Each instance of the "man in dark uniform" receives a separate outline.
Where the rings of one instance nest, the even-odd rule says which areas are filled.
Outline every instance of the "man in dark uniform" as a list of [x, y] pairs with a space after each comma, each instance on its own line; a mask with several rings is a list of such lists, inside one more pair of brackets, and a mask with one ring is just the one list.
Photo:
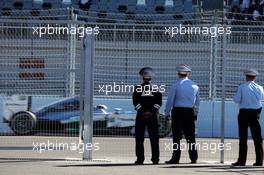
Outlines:
[[143, 77], [143, 82], [141, 85], [137, 85], [133, 94], [133, 104], [137, 112], [135, 127], [136, 152], [137, 159], [134, 163], [138, 165], [142, 165], [145, 159], [144, 154], [144, 142], [145, 128], [147, 127], [148, 132], [151, 144], [152, 157], [151, 160], [154, 164], [159, 164], [159, 148], [158, 119], [158, 115], [159, 109], [162, 104], [162, 94], [155, 88], [152, 87], [155, 86], [151, 84], [151, 80], [154, 74], [152, 68], [148, 67], [145, 67], [140, 70], [139, 74]]
[[89, 10], [91, 5], [91, 0], [79, 0], [79, 8], [83, 10]]
[[257, 70], [253, 69], [249, 69], [244, 72], [246, 78], [246, 82], [240, 85], [234, 97], [234, 102], [238, 104], [240, 109], [238, 114], [239, 136], [239, 156], [237, 161], [231, 165], [236, 166], [245, 166], [247, 157], [247, 149], [248, 127], [249, 127], [251, 131], [252, 137], [254, 141], [256, 157], [256, 161], [252, 166], [263, 166], [263, 143], [261, 133], [261, 128], [259, 122], [260, 114], [262, 109], [262, 105], [261, 100], [263, 100], [264, 95], [262, 86], [258, 85], [255, 81], [258, 74]]
[[172, 121], [173, 145], [173, 149], [172, 158], [164, 163], [169, 164], [178, 164], [180, 159], [181, 149], [180, 142], [184, 133], [188, 146], [188, 150], [190, 159], [191, 159], [191, 163], [196, 163], [198, 158], [198, 154], [196, 149], [195, 130], [195, 120], [197, 119], [197, 115], [200, 103], [199, 88], [193, 81], [188, 78], [191, 72], [191, 68], [186, 65], [180, 65], [177, 69], [177, 73], [179, 79], [175, 81], [170, 90], [166, 104], [165, 115], [169, 117], [171, 111]]

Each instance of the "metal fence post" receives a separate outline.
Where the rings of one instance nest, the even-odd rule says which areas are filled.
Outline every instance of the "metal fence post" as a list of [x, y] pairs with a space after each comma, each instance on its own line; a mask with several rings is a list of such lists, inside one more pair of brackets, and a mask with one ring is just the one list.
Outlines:
[[[75, 72], [76, 66], [75, 68], [76, 62], [76, 48], [77, 36], [71, 34], [70, 37], [70, 57], [69, 72], [70, 70], [69, 77], [69, 92], [70, 96], [74, 96], [75, 94], [75, 76], [76, 76]], [[73, 19], [72, 19], [74, 22], [77, 21], [77, 14], [73, 14]], [[69, 26], [76, 28], [77, 26], [77, 24], [72, 24]]]
[[[217, 72], [216, 67], [217, 69], [217, 58], [218, 42], [218, 35], [215, 37], [211, 37], [211, 41], [210, 58], [210, 73], [209, 77], [210, 77], [209, 99], [213, 101], [216, 97], [216, 91], [217, 77], [216, 79]], [[214, 16], [212, 22], [212, 27], [218, 27], [218, 14], [216, 10], [214, 13]]]
[[[225, 32], [223, 35], [222, 56], [222, 67], [221, 65], [222, 71], [221, 69], [222, 75], [222, 94], [221, 101], [222, 99], [221, 106], [221, 141], [220, 141], [222, 145], [224, 145], [225, 137], [225, 103], [226, 97], [225, 90], [226, 92], [225, 85], [226, 85], [225, 80], [226, 61], [226, 57], [227, 41], [227, 36]], [[222, 149], [220, 153], [221, 155], [220, 162], [223, 163], [224, 163], [224, 149]]]
[[[76, 62], [76, 46], [77, 36], [72, 34], [67, 36], [68, 43], [67, 50], [67, 62], [68, 66], [67, 70], [68, 70], [67, 76], [66, 91], [66, 95], [67, 97], [76, 95], [75, 94], [75, 81], [76, 71], [75, 73], [76, 66], [75, 68]], [[74, 13], [74, 9], [72, 7], [69, 12], [70, 18], [70, 19], [73, 23], [69, 24], [68, 23], [68, 28], [76, 28], [77, 24], [73, 22], [77, 22], [77, 14]]]
[[[211, 41], [210, 48], [210, 68], [209, 77], [210, 79], [209, 84], [209, 100], [211, 100], [212, 106], [212, 122], [211, 120], [212, 128], [212, 137], [214, 137], [214, 130], [215, 124], [214, 126], [215, 114], [215, 102], [217, 95], [216, 91], [217, 81], [217, 60], [218, 42], [218, 35], [215, 37], [211, 37], [210, 43]], [[212, 22], [212, 26], [214, 27], [218, 27], [218, 14], [215, 10]]]
[[87, 150], [86, 147], [87, 144], [92, 144], [93, 130], [93, 78], [93, 71], [94, 51], [94, 36], [93, 34], [91, 35], [86, 35], [86, 37], [84, 40], [84, 52], [83, 56], [84, 62], [84, 82], [83, 87], [84, 87], [83, 91], [84, 93], [82, 101], [83, 105], [83, 146], [84, 144], [83, 160], [91, 160], [92, 158], [92, 150]]

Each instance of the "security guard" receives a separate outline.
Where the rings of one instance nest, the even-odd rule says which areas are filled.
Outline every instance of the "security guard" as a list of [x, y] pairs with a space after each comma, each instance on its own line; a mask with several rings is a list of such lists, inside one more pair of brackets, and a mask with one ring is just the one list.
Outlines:
[[188, 147], [189, 156], [191, 160], [191, 163], [196, 163], [198, 158], [198, 154], [196, 149], [195, 130], [195, 120], [197, 119], [197, 115], [200, 103], [199, 88], [193, 81], [188, 78], [191, 72], [191, 68], [186, 65], [180, 65], [177, 69], [179, 79], [173, 84], [169, 92], [165, 110], [165, 116], [169, 117], [171, 111], [172, 121], [173, 145], [173, 151], [172, 158], [164, 163], [169, 164], [178, 164], [180, 159], [181, 151], [180, 142], [182, 138], [183, 133], [187, 141]]
[[144, 154], [144, 142], [145, 128], [147, 127], [148, 132], [151, 144], [152, 156], [151, 161], [155, 164], [159, 164], [159, 145], [158, 122], [158, 111], [162, 104], [162, 94], [156, 89], [152, 89], [153, 85], [151, 84], [151, 80], [154, 74], [152, 68], [148, 67], [143, 67], [139, 72], [143, 79], [143, 83], [141, 85], [137, 85], [133, 94], [133, 104], [137, 112], [135, 127], [136, 152], [137, 159], [134, 163], [138, 165], [142, 165], [145, 159]]
[[263, 166], [263, 145], [261, 133], [261, 129], [259, 119], [262, 108], [261, 100], [263, 100], [264, 95], [263, 91], [263, 87], [259, 85], [255, 82], [258, 71], [254, 69], [249, 69], [244, 72], [246, 78], [246, 82], [240, 85], [233, 99], [235, 103], [239, 104], [239, 108], [240, 108], [238, 116], [239, 136], [239, 156], [237, 161], [231, 165], [236, 166], [245, 166], [247, 157], [247, 148], [248, 126], [251, 130], [252, 137], [254, 141], [256, 157], [256, 162], [252, 165], [257, 166]]

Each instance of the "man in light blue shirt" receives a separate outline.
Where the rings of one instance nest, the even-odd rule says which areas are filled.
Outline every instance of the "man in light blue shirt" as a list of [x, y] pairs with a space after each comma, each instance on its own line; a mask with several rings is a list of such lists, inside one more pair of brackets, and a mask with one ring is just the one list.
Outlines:
[[175, 81], [175, 82], [172, 86], [169, 92], [165, 110], [165, 115], [168, 116], [169, 116], [171, 111], [173, 107], [178, 107], [195, 108], [196, 112], [197, 110], [198, 112], [200, 103], [199, 92], [199, 87], [191, 80], [190, 80], [187, 75], [186, 77], [179, 77], [179, 80]]
[[236, 166], [245, 166], [247, 157], [247, 147], [248, 129], [249, 126], [251, 130], [252, 136], [254, 141], [256, 157], [256, 162], [252, 165], [257, 166], [263, 166], [263, 148], [261, 132], [261, 128], [259, 122], [259, 117], [262, 109], [262, 105], [261, 101], [264, 98], [263, 87], [257, 84], [255, 81], [258, 74], [257, 70], [253, 69], [249, 69], [244, 72], [246, 78], [246, 82], [240, 85], [234, 97], [234, 102], [238, 104], [240, 109], [238, 114], [239, 136], [239, 156], [237, 161], [231, 165]]
[[179, 79], [173, 84], [169, 92], [165, 110], [165, 114], [168, 118], [171, 112], [172, 120], [173, 146], [173, 151], [172, 158], [164, 163], [169, 164], [178, 164], [180, 159], [181, 152], [180, 147], [180, 142], [182, 138], [182, 134], [184, 134], [188, 144], [188, 148], [189, 156], [191, 160], [191, 163], [196, 163], [198, 158], [198, 154], [196, 149], [195, 132], [195, 121], [197, 118], [197, 114], [199, 107], [200, 103], [199, 92], [199, 87], [193, 81], [188, 78], [191, 72], [191, 68], [186, 65], [180, 65], [177, 69]]

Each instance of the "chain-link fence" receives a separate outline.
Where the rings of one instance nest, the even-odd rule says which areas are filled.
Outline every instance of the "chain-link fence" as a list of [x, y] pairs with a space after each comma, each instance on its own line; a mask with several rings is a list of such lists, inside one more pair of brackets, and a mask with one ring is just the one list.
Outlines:
[[[78, 136], [82, 139], [87, 136], [85, 120], [89, 117], [89, 112], [93, 113], [93, 142], [96, 147], [92, 158], [130, 158], [134, 156], [135, 111], [131, 100], [134, 86], [141, 81], [137, 71], [144, 66], [152, 66], [155, 71], [154, 83], [164, 89], [163, 96], [163, 105], [160, 111], [159, 122], [160, 120], [161, 154], [162, 158], [167, 159], [171, 155], [170, 123], [165, 118], [163, 114], [168, 89], [176, 78], [176, 66], [180, 64], [189, 64], [193, 71], [191, 77], [199, 86], [202, 101], [196, 127], [196, 133], [199, 145], [199, 159], [205, 161], [220, 161], [220, 153], [223, 160], [223, 152], [218, 147], [224, 140], [225, 160], [235, 160], [237, 155], [238, 141], [237, 122], [236, 118], [238, 109], [231, 99], [238, 85], [243, 82], [243, 69], [251, 67], [257, 68], [262, 75], [264, 66], [261, 61], [263, 53], [263, 23], [259, 21], [248, 21], [233, 19], [229, 13], [215, 12], [165, 15], [96, 13], [70, 9], [65, 10], [43, 11], [37, 15], [29, 15], [21, 10], [18, 15], [0, 16], [0, 88], [3, 117], [5, 123], [1, 123], [1, 133], [3, 140], [1, 147], [2, 157], [7, 157], [10, 150], [16, 151], [25, 147], [25, 153], [14, 154], [15, 157], [40, 157], [40, 154], [28, 154], [28, 150], [36, 143], [51, 144], [45, 148], [53, 147], [58, 150], [68, 146], [68, 151], [56, 151], [57, 155], [47, 151], [42, 157], [81, 157]], [[89, 71], [85, 61], [89, 58], [93, 58], [93, 102], [92, 111], [87, 112], [84, 100], [89, 100], [85, 91], [91, 83], [87, 77]], [[95, 36], [84, 42], [84, 29]], [[150, 145], [146, 142], [146, 157], [150, 156]], [[264, 80], [261, 75], [257, 81], [262, 85]], [[187, 150], [183, 155], [183, 161], [187, 161]], [[250, 153], [249, 159], [254, 160], [254, 154]], [[249, 150], [253, 152], [251, 141]], [[66, 145], [57, 145], [64, 142]]]
[[[80, 72], [82, 43], [82, 39], [74, 35], [69, 35], [65, 32], [60, 34], [51, 33], [40, 36], [40, 32], [48, 27], [55, 29], [60, 28], [66, 29], [77, 26], [77, 23], [58, 21], [45, 22], [38, 20], [1, 19], [0, 26], [0, 81], [1, 103], [1, 133], [4, 137], [1, 143], [1, 155], [3, 155], [14, 152], [22, 148], [16, 156], [20, 158], [27, 157], [55, 157], [49, 152], [43, 153], [44, 155], [39, 154], [40, 143], [44, 149], [64, 150], [64, 146], [70, 151], [68, 143], [78, 144], [80, 109], [79, 99], [75, 96], [80, 93]], [[65, 157], [65, 152], [75, 155], [76, 151], [57, 152], [59, 157]], [[28, 150], [33, 150], [31, 154], [27, 155]], [[34, 145], [38, 145], [37, 147], [33, 149]], [[61, 145], [56, 145], [60, 143], [64, 143]]]
[[[238, 144], [237, 140], [231, 140], [238, 138], [237, 119], [237, 109], [235, 104], [230, 101], [239, 84], [244, 81], [243, 70], [250, 67], [255, 67], [261, 71], [262, 67], [260, 61], [262, 46], [261, 38], [263, 35], [263, 26], [248, 25], [246, 22], [241, 21], [241, 25], [235, 24], [231, 20], [225, 19], [225, 14], [219, 13], [212, 13], [213, 17], [208, 17], [208, 14], [204, 14], [188, 23], [184, 20], [169, 24], [165, 22], [158, 24], [147, 24], [143, 25], [127, 24], [114, 24], [102, 29], [100, 35], [96, 38], [95, 45], [95, 69], [94, 76], [95, 88], [94, 93], [97, 98], [106, 98], [110, 107], [120, 106], [124, 108], [115, 110], [115, 119], [111, 119], [111, 131], [115, 137], [125, 134], [130, 136], [134, 134], [134, 121], [129, 125], [127, 120], [131, 120], [131, 113], [134, 113], [132, 118], [135, 118], [135, 113], [131, 100], [127, 100], [132, 94], [129, 88], [141, 82], [138, 72], [142, 66], [151, 66], [155, 71], [156, 75], [153, 82], [165, 86], [167, 91], [176, 77], [176, 66], [180, 64], [187, 64], [191, 66], [193, 71], [191, 77], [200, 87], [202, 100], [202, 104], [197, 123], [197, 132], [198, 142], [205, 147], [200, 150], [200, 159], [205, 160], [213, 160], [220, 157], [220, 152], [218, 148], [214, 151], [214, 146], [219, 146], [220, 142], [217, 138], [227, 138], [225, 145], [225, 155], [226, 160], [232, 160], [236, 158], [236, 152], [232, 151], [238, 149]], [[173, 35], [175, 28], [180, 27], [181, 22], [187, 26], [196, 27], [197, 31], [201, 28], [212, 28], [219, 27], [229, 28], [232, 32], [228, 34], [218, 34], [204, 35], [203, 33], [195, 34], [177, 34]], [[105, 140], [109, 148], [100, 152], [102, 157], [110, 156], [117, 153], [115, 150], [107, 151], [112, 147], [129, 156], [133, 156], [134, 140], [123, 139], [123, 144], [130, 145], [124, 148], [113, 141], [111, 146], [109, 140]], [[170, 153], [166, 147], [170, 141], [166, 139], [162, 139], [161, 144], [161, 155], [168, 158]], [[168, 136], [167, 129], [170, 125], [165, 122], [160, 122], [160, 136], [164, 134]], [[249, 54], [255, 59], [255, 63], [251, 63]], [[225, 102], [225, 109], [221, 108], [223, 99]], [[163, 93], [165, 105], [167, 92]], [[251, 152], [249, 158], [254, 159], [253, 152]], [[263, 81], [261, 76], [258, 80], [261, 85]], [[146, 145], [148, 154], [150, 146]], [[237, 50], [242, 50], [245, 52], [241, 53]], [[252, 33], [252, 29], [258, 30]], [[235, 43], [237, 39], [240, 43]], [[238, 57], [237, 62], [234, 57]], [[159, 121], [163, 121], [161, 116]], [[232, 149], [227, 148], [231, 145]], [[185, 155], [186, 160], [189, 157]], [[223, 159], [223, 151], [221, 154]], [[209, 151], [206, 147], [209, 146]]]

